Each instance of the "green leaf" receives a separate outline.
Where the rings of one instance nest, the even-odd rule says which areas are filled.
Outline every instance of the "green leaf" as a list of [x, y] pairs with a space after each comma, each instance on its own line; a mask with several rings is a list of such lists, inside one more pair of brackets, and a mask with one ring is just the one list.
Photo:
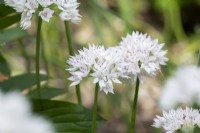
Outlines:
[[0, 46], [1, 46], [6, 43], [26, 36], [29, 34], [25, 31], [20, 29], [22, 28], [18, 27], [15, 27], [13, 28], [7, 29], [3, 31], [0, 32]]
[[0, 0], [0, 4], [4, 4], [4, 0]]
[[[6, 80], [2, 82], [0, 82], [0, 89], [6, 92], [9, 91], [11, 91], [16, 90], [21, 91], [27, 88], [31, 87], [36, 84], [36, 75], [32, 73], [28, 73], [24, 74], [12, 77], [7, 80]], [[40, 80], [42, 81], [47, 80], [47, 76], [45, 75], [40, 75]]]
[[[42, 87], [41, 89], [42, 93], [42, 97], [45, 99], [50, 99], [59, 95], [65, 94], [67, 91], [64, 89], [49, 87]], [[35, 90], [30, 91], [27, 95], [31, 98], [39, 98], [38, 95], [38, 89], [33, 89]]]
[[12, 8], [10, 7], [3, 4], [2, 5], [0, 0], [0, 18], [4, 17], [12, 13], [17, 12]]
[[5, 59], [1, 53], [0, 54], [0, 73], [1, 73], [5, 75], [10, 76], [10, 74], [11, 72], [6, 60]]
[[[33, 105], [34, 111], [42, 115], [43, 115], [53, 123], [55, 127], [57, 132], [55, 133], [90, 133], [91, 131], [92, 116], [92, 112], [89, 110], [85, 108], [80, 105], [67, 102], [58, 101], [44, 100], [39, 99], [35, 99], [34, 101], [33, 99]], [[101, 118], [102, 117], [97, 116], [97, 126], [99, 126], [101, 122], [105, 121]]]
[[194, 130], [194, 132], [192, 133], [200, 133], [200, 128], [199, 127], [195, 127]]
[[21, 15], [19, 14], [15, 14], [15, 15], [3, 17], [4, 18], [0, 18], [0, 30], [2, 30], [14, 24], [15, 23], [19, 22], [21, 17]]

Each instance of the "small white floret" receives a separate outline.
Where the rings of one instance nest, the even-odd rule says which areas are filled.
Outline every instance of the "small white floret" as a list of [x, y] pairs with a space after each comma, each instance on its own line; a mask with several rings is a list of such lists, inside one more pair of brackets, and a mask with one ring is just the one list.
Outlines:
[[40, 17], [41, 15], [41, 17], [44, 21], [49, 22], [50, 19], [53, 15], [54, 11], [48, 8], [44, 8], [43, 11], [42, 10], [39, 14]]

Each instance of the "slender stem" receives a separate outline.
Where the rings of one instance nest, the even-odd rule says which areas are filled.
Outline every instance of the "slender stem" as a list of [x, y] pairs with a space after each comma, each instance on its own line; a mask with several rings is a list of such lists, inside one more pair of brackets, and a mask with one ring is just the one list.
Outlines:
[[132, 109], [131, 124], [131, 133], [132, 133], [136, 132], [134, 131], [135, 129], [136, 113], [137, 111], [137, 105], [138, 95], [139, 89], [139, 85], [140, 81], [139, 83], [139, 78], [137, 78], [136, 83], [135, 91], [133, 105], [132, 104]]
[[[70, 56], [73, 56], [74, 54], [74, 50], [72, 44], [72, 37], [70, 27], [68, 22], [66, 21], [64, 21], [66, 34], [67, 39], [68, 43], [68, 47]], [[80, 84], [76, 85], [76, 91], [77, 99], [79, 104], [82, 105], [81, 94], [80, 89], [80, 85], [78, 85]]]
[[76, 94], [78, 102], [78, 104], [82, 105], [81, 95], [80, 88], [80, 84], [79, 84], [77, 85], [76, 86]]
[[200, 66], [200, 48], [199, 50], [198, 59], [198, 63], [197, 64], [199, 68]]
[[96, 127], [96, 116], [97, 108], [98, 94], [99, 86], [97, 82], [95, 89], [94, 103], [93, 108], [93, 112], [92, 125], [92, 133], [95, 133]]
[[64, 21], [66, 34], [67, 39], [68, 43], [69, 54], [72, 56], [74, 55], [74, 49], [72, 45], [72, 37], [70, 27], [68, 22], [66, 21]]
[[41, 32], [42, 20], [39, 16], [38, 23], [37, 34], [36, 38], [37, 36], [36, 41], [36, 81], [37, 85], [38, 93], [39, 98], [43, 97], [42, 96], [40, 84], [40, 72], [39, 74], [40, 68], [40, 45], [41, 37], [40, 39], [41, 35]]

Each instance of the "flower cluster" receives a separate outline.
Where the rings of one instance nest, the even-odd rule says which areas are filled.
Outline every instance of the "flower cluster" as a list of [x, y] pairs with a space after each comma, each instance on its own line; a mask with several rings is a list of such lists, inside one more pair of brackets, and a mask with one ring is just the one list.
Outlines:
[[29, 103], [28, 103], [26, 98], [17, 93], [12, 93], [4, 94], [0, 92], [0, 107], [1, 105], [0, 114], [0, 133], [54, 133], [54, 129], [53, 129], [52, 125], [45, 120], [40, 117], [36, 116], [31, 114], [31, 109]]
[[163, 44], [159, 45], [157, 40], [151, 40], [151, 38], [145, 34], [140, 34], [137, 32], [133, 32], [133, 34], [129, 35], [120, 42], [118, 46], [105, 49], [103, 46], [90, 45], [88, 49], [84, 48], [85, 49], [79, 51], [79, 54], [70, 57], [68, 61], [69, 67], [67, 70], [73, 75], [68, 79], [72, 81], [71, 86], [74, 86], [80, 83], [80, 82], [84, 77], [91, 76], [94, 78], [94, 83], [98, 83], [101, 91], [102, 90], [107, 94], [108, 92], [113, 93], [113, 82], [117, 83], [121, 83], [119, 79], [122, 78], [134, 78], [140, 76], [140, 77], [145, 73], [146, 73], [152, 76], [156, 76], [156, 71], [160, 69], [160, 65], [164, 65], [168, 58], [164, 57], [167, 52], [162, 50]]
[[144, 34], [137, 32], [133, 32], [130, 36], [129, 34], [124, 38], [122, 38], [122, 40], [119, 44], [124, 50], [125, 48], [125, 57], [123, 57], [123, 59], [122, 63], [124, 67], [124, 74], [126, 74], [128, 76], [142, 76], [143, 74], [147, 74], [151, 76], [155, 76], [157, 71], [160, 69], [160, 65], [165, 65], [165, 62], [169, 60], [165, 57], [167, 51], [165, 51], [161, 50], [164, 45], [165, 44], [158, 44], [158, 39], [152, 40], [151, 37], [146, 34]]
[[31, 24], [31, 19], [34, 13], [38, 14], [44, 21], [49, 22], [50, 18], [54, 15], [60, 14], [59, 15], [59, 17], [63, 20], [67, 20], [67, 21], [71, 20], [74, 23], [79, 23], [81, 19], [80, 18], [79, 12], [78, 9], [79, 3], [77, 3], [77, 0], [4, 0], [6, 5], [7, 5], [14, 8], [17, 12], [21, 13], [21, 20], [20, 24], [23, 29], [27, 29]]
[[[170, 109], [176, 107], [177, 105], [184, 104], [190, 105], [193, 104], [199, 104], [200, 106], [200, 68], [196, 67], [198, 66], [193, 66], [191, 65], [189, 66], [183, 66], [178, 69], [173, 77], [169, 78], [165, 84], [162, 90], [163, 90], [160, 99], [160, 106], [164, 109]], [[194, 101], [197, 101], [197, 103], [194, 103]]]
[[84, 48], [83, 50], [80, 50], [78, 55], [74, 56], [73, 56], [68, 60], [69, 68], [66, 70], [69, 70], [72, 75], [69, 79], [70, 80], [74, 82], [70, 85], [73, 86], [79, 84], [82, 79], [82, 78], [87, 77], [90, 73], [90, 76], [94, 77], [94, 83], [99, 83], [100, 89], [104, 91], [107, 95], [108, 92], [113, 93], [113, 86], [112, 82], [119, 83], [121, 83], [118, 79], [120, 75], [120, 71], [117, 68], [117, 63], [120, 59], [116, 57], [119, 56], [119, 58], [121, 53], [118, 50], [114, 48], [110, 48], [106, 49], [102, 46], [89, 45], [89, 49]]
[[159, 116], [156, 116], [156, 118], [154, 118], [154, 122], [153, 126], [157, 128], [159, 128], [163, 127], [167, 132], [168, 133], [173, 133], [179, 130], [180, 131], [184, 133], [188, 133], [192, 131], [196, 125], [197, 126], [200, 127], [200, 115], [199, 110], [191, 109], [187, 107], [187, 108], [183, 110], [183, 109], [180, 108], [176, 110], [171, 110], [168, 112], [163, 111], [163, 117]]

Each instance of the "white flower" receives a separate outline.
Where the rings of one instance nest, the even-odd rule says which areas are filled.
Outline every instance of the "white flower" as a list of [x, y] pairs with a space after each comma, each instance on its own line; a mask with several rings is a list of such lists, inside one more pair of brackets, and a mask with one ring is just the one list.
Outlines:
[[24, 12], [22, 11], [26, 8], [25, 7], [26, 0], [4, 0], [5, 4], [9, 6], [14, 8], [17, 12]]
[[80, 14], [79, 16], [78, 11], [73, 12], [63, 11], [59, 14], [59, 15], [62, 20], [67, 20], [67, 21], [71, 20], [72, 22], [76, 24], [80, 23], [81, 19], [80, 18]]
[[21, 25], [22, 29], [26, 29], [31, 26], [31, 21], [33, 13], [35, 12], [38, 7], [38, 3], [37, 0], [27, 0], [25, 4], [25, 8], [21, 15], [20, 27]]
[[119, 44], [121, 47], [121, 49], [125, 49], [125, 54], [122, 61], [121, 62], [122, 69], [126, 75], [131, 77], [140, 75], [145, 74], [147, 74], [151, 76], [155, 76], [157, 71], [160, 69], [160, 65], [165, 65], [166, 61], [168, 60], [165, 56], [165, 55], [167, 52], [168, 51], [163, 51], [162, 48], [165, 45], [163, 44], [158, 44], [158, 39], [152, 40], [151, 37], [146, 34], [144, 34], [137, 32], [133, 32], [130, 36], [129, 34], [124, 38], [122, 38], [122, 40]]
[[16, 93], [2, 94], [0, 91], [0, 108], [1, 106], [0, 113], [0, 133], [54, 133], [54, 131], [50, 123], [38, 116], [32, 115], [30, 106], [25, 97], [21, 96], [20, 94]]
[[200, 106], [200, 68], [199, 68], [196, 66], [183, 66], [179, 68], [178, 69], [173, 77], [169, 78], [163, 87], [162, 92], [159, 103], [160, 103], [160, 106], [164, 109], [170, 109], [175, 107], [180, 104], [185, 104], [189, 105], [194, 104], [195, 100]]
[[37, 9], [39, 5], [37, 0], [27, 0], [27, 2], [25, 4], [25, 10], [27, 10], [32, 13], [34, 13]]
[[89, 67], [85, 66], [82, 66], [76, 71], [69, 72], [73, 75], [69, 78], [68, 79], [72, 81], [73, 81], [71, 85], [69, 86], [74, 86], [79, 84], [82, 79], [82, 78], [87, 77], [90, 71]]
[[118, 69], [118, 63], [121, 52], [117, 52], [117, 48], [112, 48], [106, 49], [102, 46], [89, 45], [89, 49], [85, 48], [83, 50], [79, 50], [79, 54], [71, 57], [68, 61], [69, 67], [67, 70], [69, 70], [72, 75], [69, 79], [69, 80], [73, 81], [71, 85], [72, 86], [79, 84], [83, 77], [92, 76], [94, 79], [93, 83], [98, 83], [100, 87], [100, 90], [102, 90], [107, 94], [108, 92], [113, 93], [113, 82], [118, 83], [122, 83], [117, 79], [119, 78], [121, 74], [119, 70]]
[[54, 0], [37, 0], [39, 4], [43, 7], [45, 7], [49, 6], [54, 3]]
[[21, 16], [20, 27], [21, 25], [22, 29], [26, 29], [31, 26], [31, 22], [32, 14], [29, 10], [27, 10], [23, 12]]
[[44, 8], [43, 11], [42, 10], [39, 14], [40, 17], [41, 15], [41, 18], [45, 21], [49, 22], [49, 21], [52, 16], [54, 12], [54, 11], [48, 8]]
[[55, 0], [55, 4], [57, 4], [58, 8], [62, 10], [62, 11], [70, 9], [72, 10], [76, 9], [79, 5], [80, 4], [76, 1], [78, 0]]
[[61, 13], [59, 15], [62, 20], [72, 21], [72, 22], [77, 24], [78, 23], [81, 21], [81, 15], [79, 14], [79, 10], [77, 9], [79, 5], [80, 4], [76, 1], [78, 0], [56, 0], [55, 2], [60, 10], [61, 10]]
[[93, 83], [99, 83], [100, 89], [101, 90], [102, 90], [107, 94], [109, 93], [107, 92], [114, 93], [113, 90], [113, 86], [112, 82], [118, 83], [122, 83], [118, 80], [118, 78], [120, 74], [117, 70], [114, 65], [116, 64], [112, 63], [111, 63], [106, 60], [102, 60], [104, 59], [100, 60], [96, 60], [98, 61], [94, 63], [93, 71], [94, 72], [90, 75], [95, 78], [94, 79]]
[[156, 116], [156, 118], [154, 118], [154, 122], [153, 126], [157, 128], [161, 128], [162, 126], [166, 131], [166, 133], [173, 133], [178, 130], [182, 131], [184, 133], [190, 133], [187, 131], [192, 131], [196, 125], [197, 126], [200, 127], [200, 115], [199, 110], [191, 109], [187, 107], [187, 108], [183, 110], [183, 109], [180, 108], [176, 110], [171, 110], [168, 112], [163, 111], [163, 116]]

